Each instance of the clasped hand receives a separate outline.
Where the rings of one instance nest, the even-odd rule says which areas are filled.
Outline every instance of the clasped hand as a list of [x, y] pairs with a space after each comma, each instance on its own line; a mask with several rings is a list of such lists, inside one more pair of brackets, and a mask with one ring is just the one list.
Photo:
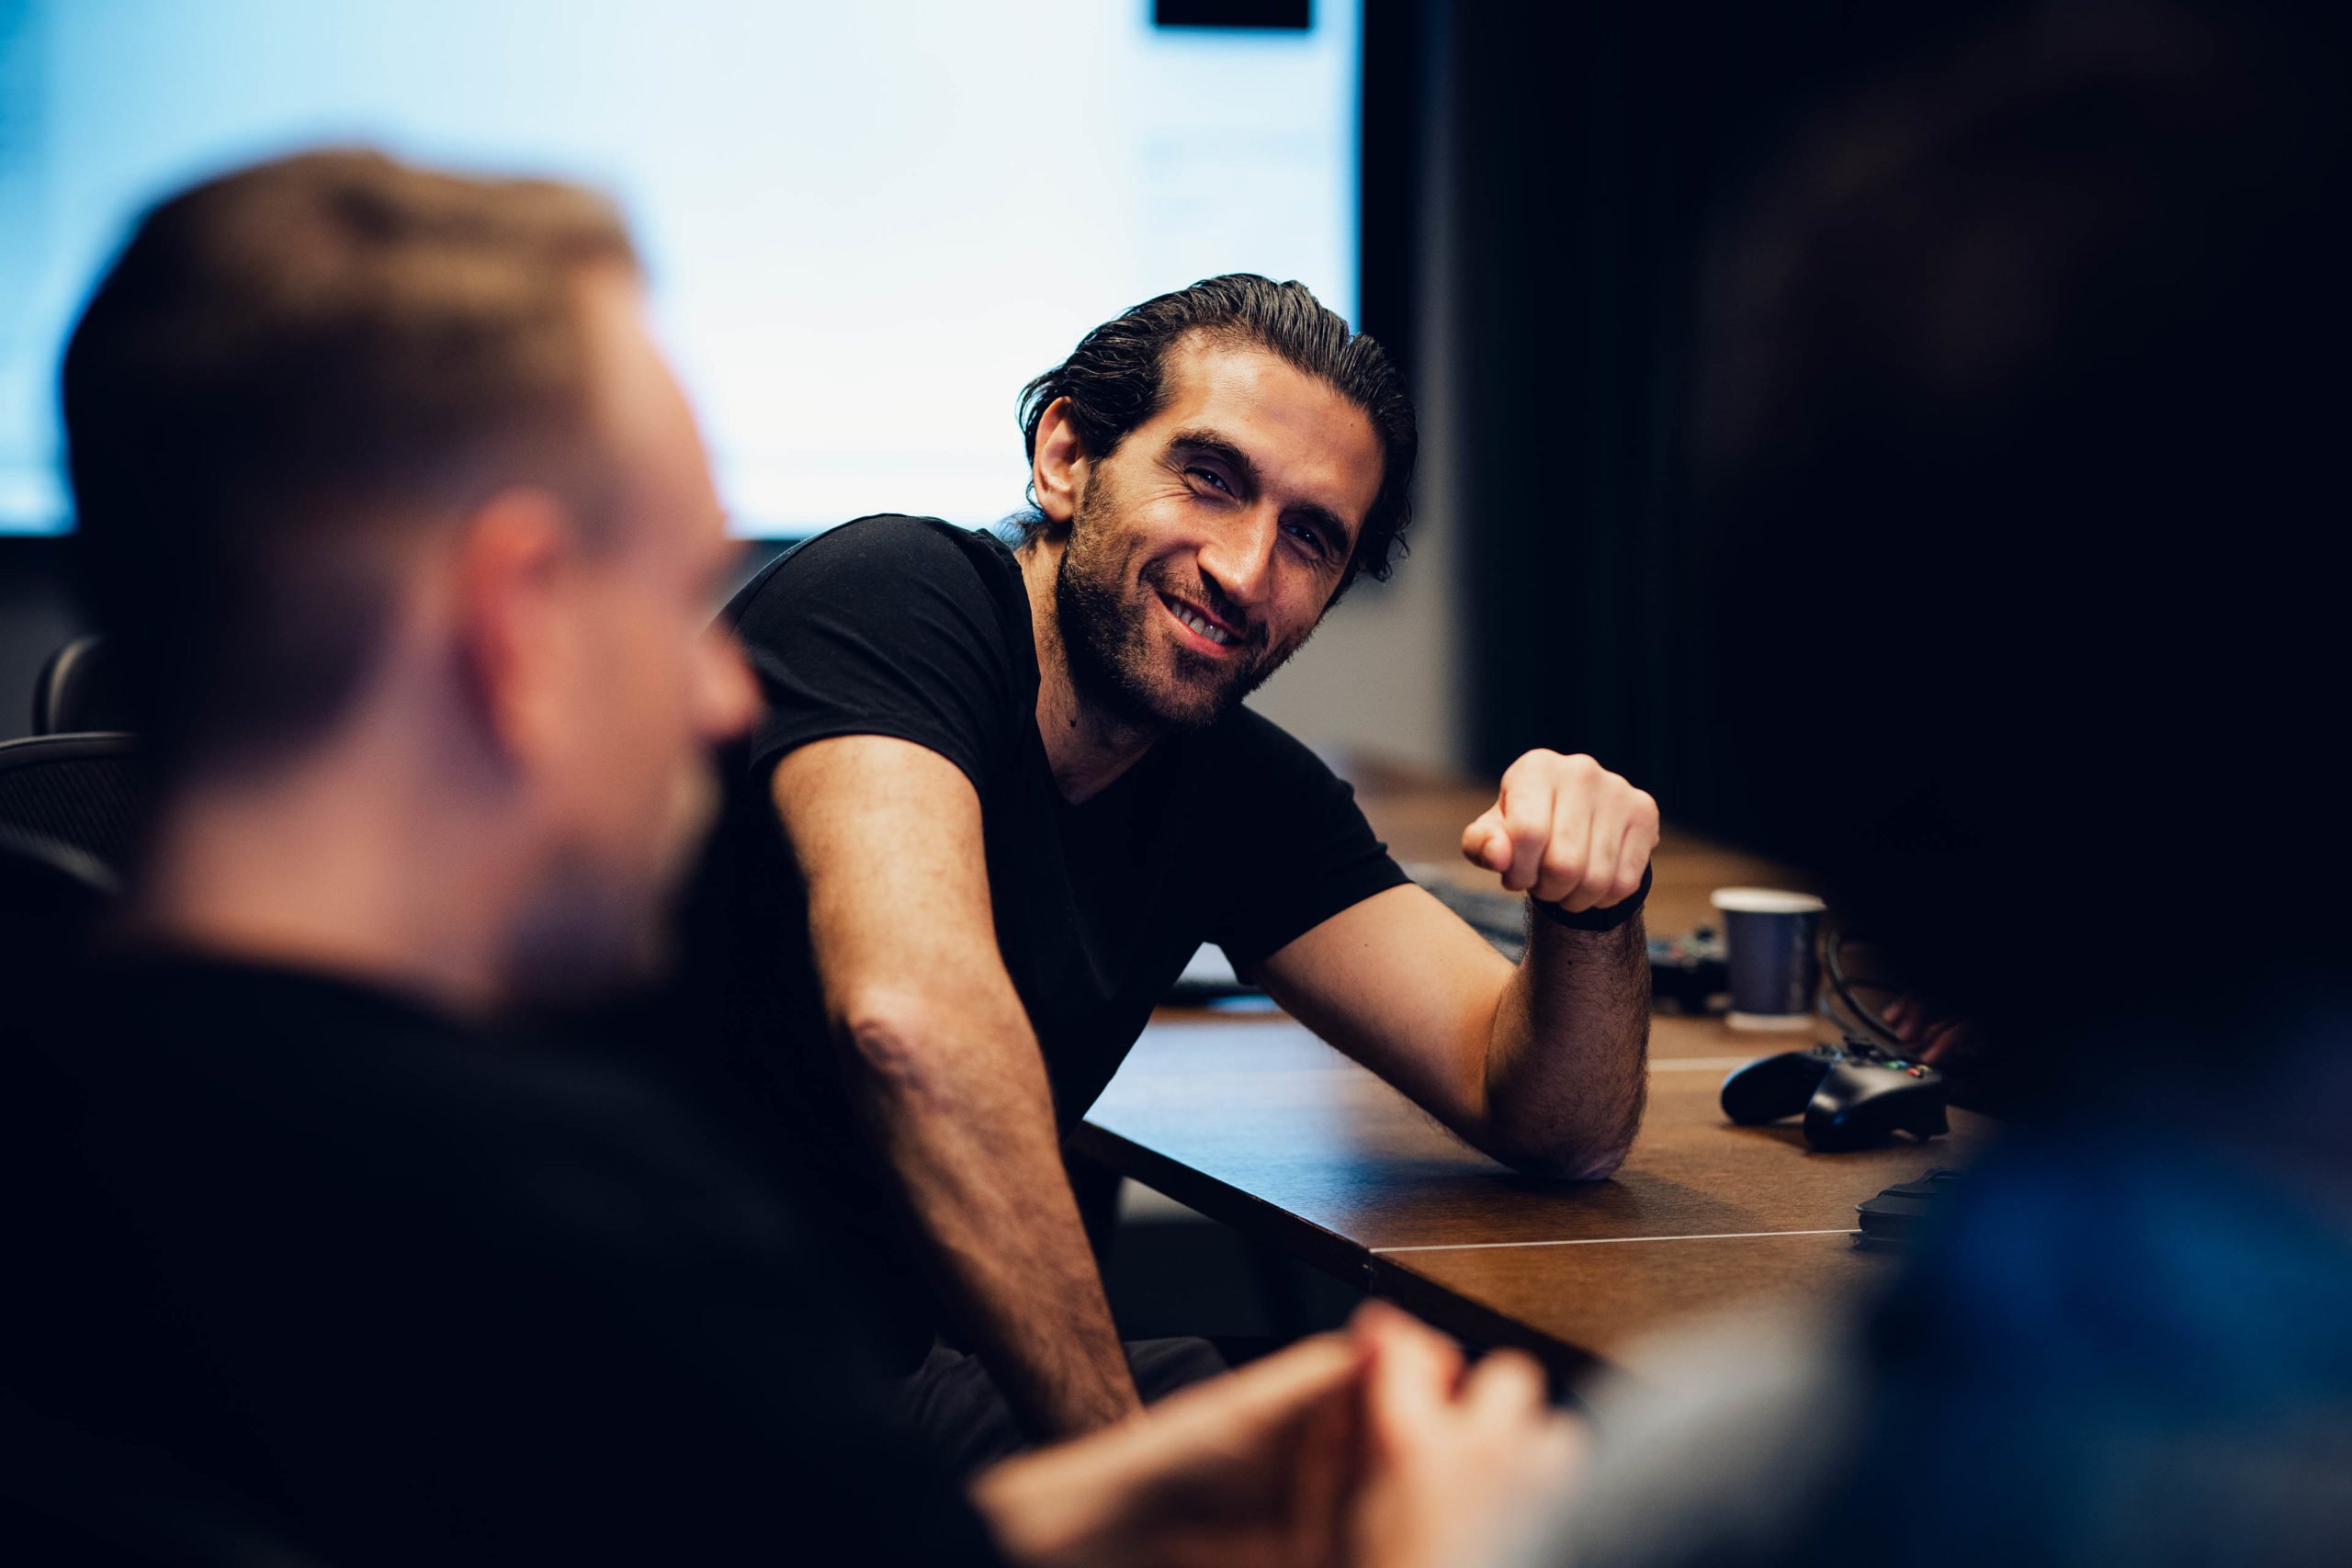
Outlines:
[[1174, 1395], [1112, 1428], [1001, 1463], [976, 1480], [972, 1494], [1008, 1559], [1027, 1568], [1464, 1568], [1514, 1560], [1517, 1548], [1562, 1504], [1581, 1458], [1582, 1430], [1547, 1404], [1542, 1370], [1524, 1353], [1500, 1350], [1471, 1366], [1452, 1342], [1396, 1309], [1373, 1302], [1360, 1311], [1348, 1336], [1323, 1336]]

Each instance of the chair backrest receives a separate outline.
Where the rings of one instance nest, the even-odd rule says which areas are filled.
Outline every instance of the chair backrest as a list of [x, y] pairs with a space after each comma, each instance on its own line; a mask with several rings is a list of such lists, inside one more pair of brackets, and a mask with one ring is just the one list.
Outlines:
[[65, 843], [0, 823], [0, 885], [10, 891], [10, 904], [26, 908], [42, 902], [69, 913], [119, 896], [122, 880], [100, 860]]
[[0, 827], [90, 858], [118, 880], [124, 874], [138, 840], [147, 795], [135, 738], [119, 732], [43, 736], [0, 743]]
[[49, 655], [36, 679], [32, 703], [31, 732], [34, 736], [123, 730], [130, 726], [119, 700], [104, 640], [92, 635], [70, 641]]

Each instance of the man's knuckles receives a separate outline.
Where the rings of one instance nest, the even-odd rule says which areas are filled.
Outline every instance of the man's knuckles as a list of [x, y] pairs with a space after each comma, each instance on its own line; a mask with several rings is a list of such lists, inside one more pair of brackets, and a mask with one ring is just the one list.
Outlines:
[[[1506, 887], [1577, 910], [1620, 903], [1639, 890], [1641, 872], [1659, 840], [1661, 818], [1656, 798], [1584, 753], [1566, 754], [1538, 748], [1522, 754], [1505, 773], [1497, 803], [1464, 833], [1464, 854], [1502, 873]], [[1624, 823], [1623, 854], [1609, 864], [1589, 864], [1572, 834], [1555, 838], [1564, 807], [1569, 819], [1584, 818]], [[1481, 844], [1477, 835], [1491, 823], [1491, 844]]]
[[1555, 845], [1546, 849], [1540, 860], [1540, 881], [1557, 887], [1563, 893], [1578, 886], [1585, 877], [1587, 866], [1584, 855], [1579, 852], [1559, 848]]
[[1616, 905], [1634, 896], [1641, 886], [1642, 863], [1636, 863], [1630, 870], [1615, 863], [1587, 875], [1587, 868], [1569, 857], [1547, 857], [1532, 894], [1540, 900], [1557, 903], [1573, 913]]
[[1502, 781], [1506, 790], [1522, 783], [1532, 783], [1545, 777], [1554, 764], [1563, 760], [1557, 753], [1542, 748], [1524, 752], [1505, 770]]
[[1536, 749], [1524, 753], [1505, 771], [1504, 781], [1506, 785], [1581, 780], [1597, 777], [1605, 772], [1596, 759], [1585, 753], [1565, 754], [1544, 749]]

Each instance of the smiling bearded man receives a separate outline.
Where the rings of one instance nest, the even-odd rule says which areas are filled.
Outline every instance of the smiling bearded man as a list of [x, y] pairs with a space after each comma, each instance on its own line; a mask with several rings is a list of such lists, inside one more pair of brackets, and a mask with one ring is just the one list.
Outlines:
[[1296, 650], [1359, 573], [1383, 577], [1408, 516], [1415, 417], [1387, 355], [1295, 284], [1233, 275], [1153, 299], [1097, 328], [1022, 398], [1034, 502], [1017, 544], [930, 519], [872, 516], [828, 532], [778, 558], [728, 608], [768, 708], [729, 770], [729, 814], [694, 904], [688, 1004], [764, 1142], [833, 1200], [839, 1233], [888, 1299], [910, 1413], [959, 1464], [976, 1464], [1029, 1439], [1087, 1431], [1218, 1365], [1201, 1341], [1121, 1348], [1060, 1156], [1059, 1137], [1094, 1100], [1194, 950], [1210, 942], [1279, 1002], [1481, 1149], [1527, 1172], [1592, 1179], [1613, 1171], [1639, 1123], [1649, 998], [1639, 907], [1658, 822], [1652, 799], [1587, 757], [1534, 751], [1512, 766], [1495, 807], [1464, 829], [1464, 852], [1542, 910], [1526, 961], [1516, 968], [1400, 872], [1329, 768], [1241, 700]]

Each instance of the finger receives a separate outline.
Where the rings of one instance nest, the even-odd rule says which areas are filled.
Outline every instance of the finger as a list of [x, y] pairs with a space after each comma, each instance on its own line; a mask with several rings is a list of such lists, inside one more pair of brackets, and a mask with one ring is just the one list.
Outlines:
[[1290, 1522], [1288, 1552], [1283, 1561], [1303, 1563], [1323, 1563], [1336, 1561], [1348, 1503], [1355, 1481], [1356, 1459], [1361, 1450], [1359, 1402], [1353, 1398], [1326, 1399], [1311, 1407], [1292, 1445], [1293, 1466], [1287, 1510]]
[[1579, 912], [1611, 902], [1616, 866], [1626, 829], [1626, 803], [1611, 798], [1612, 792], [1603, 792], [1589, 803], [1582, 875], [1576, 885], [1564, 890], [1558, 901], [1570, 912]]
[[1965, 1025], [1957, 1021], [1947, 1021], [1931, 1026], [1924, 1031], [1924, 1041], [1919, 1049], [1920, 1058], [1933, 1065], [1964, 1049], [1967, 1036]]
[[1535, 1477], [1534, 1495], [1556, 1497], [1584, 1467], [1590, 1450], [1590, 1431], [1582, 1422], [1564, 1414], [1555, 1414], [1528, 1442], [1522, 1451], [1531, 1473]]
[[1462, 1373], [1463, 1357], [1455, 1344], [1397, 1309], [1377, 1302], [1367, 1302], [1355, 1314], [1351, 1328], [1364, 1340], [1372, 1355], [1365, 1381], [1365, 1413], [1376, 1439], [1391, 1432], [1414, 1430], [1440, 1415], [1452, 1397]]
[[1614, 884], [1605, 902], [1613, 905], [1631, 897], [1640, 891], [1643, 876], [1654, 854], [1657, 840], [1656, 828], [1645, 826], [1637, 809], [1629, 817], [1623, 835], [1619, 845]]
[[1350, 1317], [1350, 1336], [1364, 1349], [1368, 1373], [1383, 1361], [1399, 1362], [1407, 1367], [1438, 1371], [1448, 1394], [1462, 1372], [1463, 1356], [1458, 1344], [1402, 1309], [1375, 1298], [1364, 1301]]
[[1625, 834], [1621, 844], [1615, 902], [1634, 896], [1640, 889], [1642, 877], [1653, 860], [1661, 838], [1660, 818], [1655, 797], [1638, 789], [1630, 792]]
[[1343, 1337], [1325, 1336], [1171, 1394], [1153, 1404], [1127, 1431], [1128, 1462], [1150, 1472], [1170, 1473], [1204, 1461], [1266, 1449], [1322, 1403], [1351, 1403], [1362, 1358]]
[[1510, 840], [1498, 802], [1465, 827], [1462, 836], [1462, 852], [1469, 863], [1499, 874], [1508, 869], [1510, 862]]
[[1589, 792], [1569, 782], [1560, 782], [1552, 792], [1538, 875], [1528, 892], [1541, 901], [1557, 902], [1581, 884], [1588, 862], [1591, 820], [1591, 803]]
[[1629, 825], [1626, 819], [1626, 803], [1614, 800], [1596, 808], [1585, 879], [1571, 897], [1585, 908], [1601, 908], [1617, 902], [1616, 873]]
[[1243, 1367], [1179, 1391], [1153, 1405], [1152, 1416], [1169, 1421], [1209, 1418], [1229, 1430], [1289, 1418], [1318, 1400], [1348, 1386], [1357, 1378], [1362, 1360], [1360, 1350], [1343, 1335], [1319, 1335]]
[[1512, 892], [1527, 892], [1536, 886], [1543, 855], [1552, 835], [1554, 791], [1549, 783], [1521, 782], [1516, 789], [1507, 779], [1499, 805], [1510, 840], [1510, 865], [1503, 876], [1504, 886]]
[[1658, 839], [1655, 799], [1613, 775], [1604, 774], [1593, 807], [1593, 827], [1586, 874], [1580, 886], [1562, 896], [1563, 906], [1572, 911], [1610, 907], [1634, 896]]
[[1497, 1350], [1484, 1357], [1464, 1382], [1460, 1404], [1464, 1414], [1490, 1429], [1505, 1430], [1532, 1423], [1539, 1415], [1548, 1411], [1545, 1377], [1540, 1365], [1532, 1357], [1517, 1350]]

